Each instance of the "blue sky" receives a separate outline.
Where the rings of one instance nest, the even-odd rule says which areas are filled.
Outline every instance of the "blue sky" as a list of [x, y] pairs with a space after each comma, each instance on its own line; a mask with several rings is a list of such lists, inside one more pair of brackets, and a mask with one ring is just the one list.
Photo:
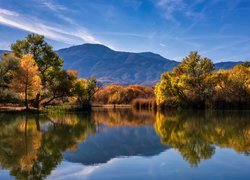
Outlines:
[[180, 61], [184, 57], [191, 51], [198, 50], [202, 55], [210, 58], [215, 62], [221, 61], [242, 60], [250, 60], [250, 0], [0, 0], [0, 49], [9, 49], [10, 44], [25, 37], [31, 32], [44, 35], [49, 43], [51, 43], [55, 49], [86, 43], [100, 43], [108, 46], [116, 50], [137, 52], [150, 51], [158, 53], [167, 58]]

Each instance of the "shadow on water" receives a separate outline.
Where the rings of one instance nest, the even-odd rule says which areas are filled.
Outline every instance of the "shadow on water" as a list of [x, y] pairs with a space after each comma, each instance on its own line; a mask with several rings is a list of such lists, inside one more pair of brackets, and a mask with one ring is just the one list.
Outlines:
[[198, 112], [160, 112], [154, 113], [146, 111], [136, 111], [129, 109], [103, 109], [99, 108], [90, 113], [60, 113], [38, 114], [20, 114], [0, 113], [0, 168], [9, 170], [11, 175], [19, 179], [44, 179], [64, 160], [81, 163], [85, 165], [90, 165], [104, 163], [116, 157], [142, 156], [149, 157], [154, 156], [172, 147], [177, 150], [188, 163], [192, 166], [198, 166], [202, 159], [210, 159], [215, 154], [216, 146], [233, 149], [235, 151], [246, 155], [250, 154], [250, 111], [216, 111], [206, 112], [202, 111]]

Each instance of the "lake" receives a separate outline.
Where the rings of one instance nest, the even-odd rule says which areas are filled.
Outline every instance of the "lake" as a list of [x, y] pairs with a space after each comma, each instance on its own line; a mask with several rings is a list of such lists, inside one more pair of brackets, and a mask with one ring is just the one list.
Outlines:
[[96, 108], [90, 113], [67, 113], [63, 112], [34, 114], [0, 113], [0, 179], [96, 179], [211, 179], [250, 179], [250, 111], [203, 111], [161, 112], [139, 111], [128, 109], [110, 109]]

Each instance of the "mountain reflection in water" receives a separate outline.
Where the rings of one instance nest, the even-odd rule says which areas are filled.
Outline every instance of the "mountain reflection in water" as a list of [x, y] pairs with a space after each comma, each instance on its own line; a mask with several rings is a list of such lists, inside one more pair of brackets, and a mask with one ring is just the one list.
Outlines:
[[183, 158], [192, 166], [199, 166], [199, 163], [203, 160], [212, 158], [216, 151], [216, 147], [228, 148], [249, 158], [250, 150], [250, 111], [239, 111], [185, 112], [158, 112], [136, 111], [129, 109], [95, 109], [90, 113], [35, 114], [35, 115], [0, 113], [0, 169], [8, 170], [11, 175], [18, 179], [44, 179], [50, 175], [52, 170], [56, 168], [62, 161], [66, 161], [74, 163], [80, 163], [84, 165], [93, 165], [107, 162], [118, 157], [129, 157], [133, 156], [152, 157], [157, 155], [172, 148], [179, 152]]

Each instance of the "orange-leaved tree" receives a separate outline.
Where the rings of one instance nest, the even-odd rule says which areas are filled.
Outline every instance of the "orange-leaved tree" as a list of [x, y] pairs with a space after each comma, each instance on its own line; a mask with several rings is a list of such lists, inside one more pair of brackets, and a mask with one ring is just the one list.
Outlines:
[[41, 79], [39, 75], [39, 72], [38, 67], [35, 61], [31, 55], [28, 54], [23, 56], [20, 62], [20, 64], [18, 68], [14, 73], [12, 83], [12, 88], [23, 97], [24, 97], [26, 109], [28, 109], [28, 100], [29, 98], [33, 98], [41, 89]]

